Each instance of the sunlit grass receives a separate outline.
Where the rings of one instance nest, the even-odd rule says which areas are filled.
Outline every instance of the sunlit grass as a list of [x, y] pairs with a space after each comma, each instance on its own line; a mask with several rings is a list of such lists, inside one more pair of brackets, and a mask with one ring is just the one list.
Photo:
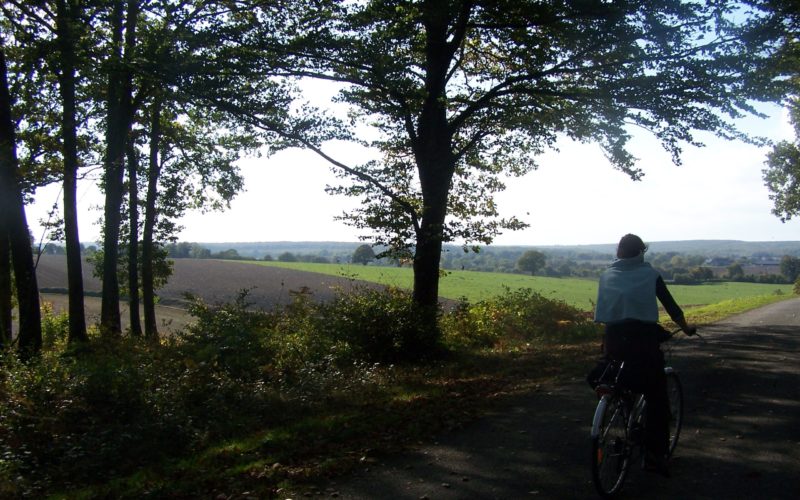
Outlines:
[[782, 294], [774, 294], [770, 295], [766, 295], [731, 299], [708, 305], [689, 309], [686, 313], [687, 318], [690, 322], [698, 324], [708, 324], [713, 323], [734, 315], [797, 296]]
[[[447, 272], [440, 280], [440, 297], [457, 300], [463, 298], [473, 303], [503, 294], [506, 288], [514, 289], [529, 288], [549, 298], [562, 300], [585, 311], [591, 311], [596, 300], [597, 281], [593, 279], [573, 278], [558, 278], [513, 274], [454, 270]], [[735, 299], [764, 296], [788, 297], [792, 295], [792, 285], [731, 282], [712, 282], [700, 285], [669, 285], [669, 289], [678, 303], [685, 307], [708, 305]], [[244, 262], [251, 264], [271, 266], [342, 277], [410, 289], [413, 284], [413, 271], [409, 268], [385, 267], [348, 264], [333, 264], [270, 262]]]

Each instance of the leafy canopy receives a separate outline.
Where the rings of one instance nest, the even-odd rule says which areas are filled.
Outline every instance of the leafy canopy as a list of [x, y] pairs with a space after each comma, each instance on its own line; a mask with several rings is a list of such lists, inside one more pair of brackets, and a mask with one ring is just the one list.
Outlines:
[[[646, 129], [658, 138], [677, 164], [684, 144], [699, 144], [694, 131], [709, 131], [725, 138], [746, 138], [733, 126], [736, 119], [756, 111], [752, 101], [777, 101], [784, 90], [769, 62], [784, 26], [764, 10], [764, 2], [690, 2], [674, 0], [643, 2], [575, 0], [554, 3], [525, 0], [459, 0], [439, 1], [381, 0], [362, 2], [332, 1], [297, 2], [292, 52], [284, 61], [286, 74], [344, 83], [338, 101], [352, 105], [351, 124], [362, 133], [360, 141], [379, 150], [381, 158], [343, 171], [353, 184], [330, 188], [330, 192], [364, 197], [362, 209], [342, 217], [356, 226], [379, 232], [378, 243], [409, 249], [432, 202], [426, 188], [427, 178], [448, 188], [447, 219], [441, 241], [458, 239], [488, 243], [502, 230], [525, 227], [517, 218], [501, 219], [492, 196], [505, 188], [501, 176], [520, 176], [536, 168], [536, 156], [553, 146], [559, 137], [600, 144], [612, 165], [637, 180], [644, 174], [627, 148], [633, 126]], [[432, 160], [429, 151], [439, 148]]]
[[787, 28], [787, 34], [782, 40], [782, 44], [775, 60], [775, 64], [787, 77], [787, 82], [790, 86], [790, 95], [786, 104], [794, 131], [794, 140], [779, 141], [768, 155], [766, 162], [767, 168], [762, 172], [765, 184], [771, 193], [770, 198], [774, 203], [773, 213], [785, 222], [800, 214], [800, 8], [795, 1], [773, 0], [767, 4]]

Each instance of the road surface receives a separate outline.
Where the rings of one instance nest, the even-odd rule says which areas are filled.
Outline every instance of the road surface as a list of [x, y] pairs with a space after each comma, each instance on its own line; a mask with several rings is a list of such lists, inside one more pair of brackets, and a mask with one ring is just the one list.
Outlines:
[[[774, 499], [800, 498], [800, 299], [793, 299], [743, 314], [700, 330], [706, 342], [682, 337], [673, 343], [672, 365], [679, 369], [685, 392], [684, 428], [671, 465], [671, 478], [665, 478], [633, 468], [620, 498]], [[597, 498], [591, 479], [589, 434], [596, 398], [580, 376], [517, 398], [461, 430], [441, 436], [438, 442], [420, 447], [400, 455], [365, 461], [362, 467], [349, 477], [331, 480], [318, 493], [345, 499], [440, 499]]]

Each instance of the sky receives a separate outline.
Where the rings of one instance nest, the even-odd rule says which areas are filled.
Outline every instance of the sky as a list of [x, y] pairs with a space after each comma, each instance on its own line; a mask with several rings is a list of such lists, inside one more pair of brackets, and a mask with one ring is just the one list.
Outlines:
[[[682, 166], [675, 166], [657, 141], [647, 134], [637, 132], [629, 147], [646, 175], [637, 183], [610, 166], [598, 145], [559, 141], [558, 148], [539, 157], [540, 168], [521, 178], [508, 179], [506, 191], [495, 196], [502, 216], [515, 216], [530, 224], [530, 228], [497, 236], [493, 245], [568, 245], [612, 243], [628, 232], [639, 234], [645, 241], [720, 239], [755, 241], [800, 241], [800, 219], [783, 223], [771, 213], [772, 203], [761, 178], [767, 149], [705, 136], [706, 148], [685, 147]], [[200, 242], [311, 241], [357, 241], [360, 235], [368, 235], [333, 219], [358, 205], [358, 200], [325, 194], [325, 186], [340, 184], [326, 162], [310, 151], [286, 150], [268, 158], [246, 158], [239, 161], [245, 178], [245, 191], [237, 196], [225, 212], [190, 213], [179, 222], [184, 228], [179, 237], [180, 241]], [[85, 242], [95, 241], [100, 234], [99, 221], [103, 199], [93, 181], [82, 181], [78, 187], [80, 239]], [[763, 109], [771, 115], [768, 119], [751, 118], [744, 122], [744, 129], [777, 140], [791, 138], [792, 131], [785, 112], [776, 106]], [[47, 212], [60, 197], [59, 185], [39, 189], [33, 204], [27, 207], [29, 224], [37, 241], [44, 233], [39, 220], [47, 220]], [[365, 155], [361, 149], [337, 144], [326, 146], [332, 157], [353, 165]]]

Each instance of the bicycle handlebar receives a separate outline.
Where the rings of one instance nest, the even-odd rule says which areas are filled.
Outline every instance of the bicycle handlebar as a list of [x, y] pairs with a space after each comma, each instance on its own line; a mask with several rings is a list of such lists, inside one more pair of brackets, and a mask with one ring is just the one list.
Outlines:
[[[690, 331], [686, 332], [687, 337], [688, 336], [695, 336], [701, 339], [701, 340], [705, 340], [698, 332], [698, 331], [697, 327], [693, 327], [688, 330]], [[670, 332], [670, 338], [672, 337], [683, 330], [682, 328], [678, 328]]]

